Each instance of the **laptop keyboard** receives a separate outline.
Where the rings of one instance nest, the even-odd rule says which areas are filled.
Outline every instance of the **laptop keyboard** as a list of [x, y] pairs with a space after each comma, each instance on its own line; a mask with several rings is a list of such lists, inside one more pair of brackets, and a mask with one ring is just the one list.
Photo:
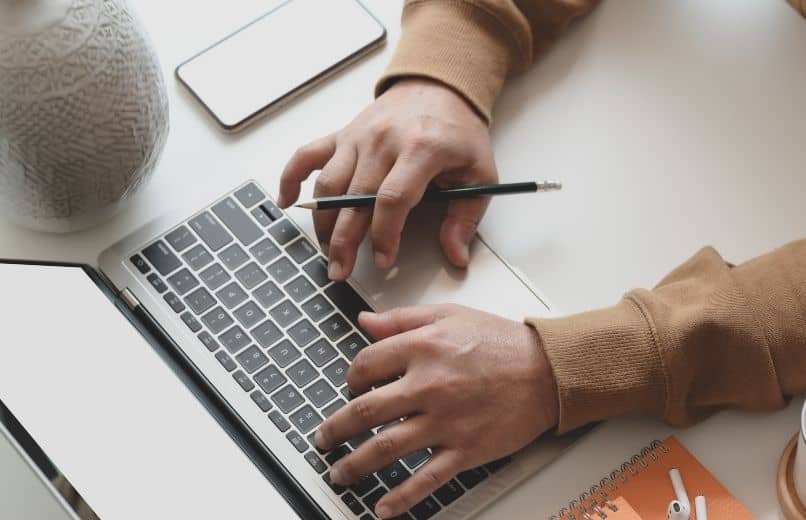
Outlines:
[[[357, 314], [371, 308], [349, 284], [329, 280], [326, 260], [285, 214], [253, 183], [248, 183], [133, 255], [129, 261], [201, 343], [299, 453], [359, 520], [375, 519], [373, 508], [388, 490], [400, 484], [430, 458], [430, 450], [413, 453], [347, 488], [330, 483], [329, 467], [390, 424], [362, 434], [330, 452], [321, 453], [313, 444], [313, 435], [318, 425], [352, 398], [345, 380], [349, 364], [370, 341], [358, 325]], [[429, 519], [510, 461], [510, 457], [461, 473], [401, 518]]]

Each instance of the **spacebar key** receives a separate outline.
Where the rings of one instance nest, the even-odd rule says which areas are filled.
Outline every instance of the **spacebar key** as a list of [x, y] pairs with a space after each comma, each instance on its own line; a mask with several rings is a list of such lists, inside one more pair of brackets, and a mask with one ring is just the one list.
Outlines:
[[364, 300], [349, 284], [342, 282], [333, 284], [325, 290], [326, 295], [335, 303], [337, 307], [355, 326], [361, 330], [358, 324], [358, 314], [362, 311], [373, 311]]
[[233, 234], [245, 245], [250, 245], [264, 234], [257, 225], [238, 205], [232, 198], [228, 197], [212, 207], [212, 210]]

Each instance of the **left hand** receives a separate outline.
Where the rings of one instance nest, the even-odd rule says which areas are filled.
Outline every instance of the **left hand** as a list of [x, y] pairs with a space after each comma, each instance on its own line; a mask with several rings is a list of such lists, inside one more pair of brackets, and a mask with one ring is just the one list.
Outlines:
[[[403, 308], [380, 314], [362, 313], [359, 319], [362, 327], [379, 341], [358, 354], [348, 373], [349, 388], [358, 396], [320, 425], [316, 435], [316, 444], [327, 451], [372, 428], [406, 417], [404, 421], [375, 435], [332, 467], [331, 478], [334, 483], [348, 485], [410, 453], [427, 448], [432, 448], [432, 458], [404, 482], [390, 491], [376, 506], [376, 514], [382, 518], [391, 518], [409, 510], [460, 472], [508, 455], [525, 446], [558, 422], [558, 397], [551, 369], [536, 332], [527, 325], [457, 305], [442, 305]], [[403, 377], [376, 389], [370, 388], [397, 376]]]

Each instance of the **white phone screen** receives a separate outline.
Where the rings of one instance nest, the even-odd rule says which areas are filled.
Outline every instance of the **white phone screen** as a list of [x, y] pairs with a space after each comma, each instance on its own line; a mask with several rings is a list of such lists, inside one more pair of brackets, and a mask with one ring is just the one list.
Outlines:
[[385, 37], [385, 28], [356, 0], [290, 0], [179, 66], [175, 73], [225, 129], [233, 130], [248, 120], [255, 117], [343, 65], [382, 43]]

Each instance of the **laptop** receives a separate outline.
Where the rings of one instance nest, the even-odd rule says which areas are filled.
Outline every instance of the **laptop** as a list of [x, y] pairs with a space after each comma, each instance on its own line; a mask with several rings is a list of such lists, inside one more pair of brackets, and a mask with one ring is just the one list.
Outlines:
[[[401, 259], [390, 272], [374, 271], [364, 258], [355, 269], [360, 279], [339, 283], [327, 279], [327, 261], [303, 228], [279, 208], [256, 181], [248, 181], [193, 214], [158, 218], [101, 253], [97, 270], [89, 266], [11, 261], [0, 262], [0, 315], [4, 316], [5, 357], [0, 366], [0, 413], [3, 436], [42, 488], [59, 497], [56, 502], [78, 518], [209, 518], [251, 516], [262, 513], [271, 518], [373, 520], [377, 500], [429, 461], [429, 450], [414, 453], [346, 488], [329, 483], [329, 466], [375, 434], [371, 431], [325, 454], [313, 447], [312, 437], [318, 425], [352, 398], [345, 377], [351, 362], [372, 340], [357, 324], [358, 312], [426, 302], [460, 302], [520, 320], [525, 314], [548, 316], [552, 311], [544, 298], [480, 239], [473, 247], [471, 269], [462, 272], [445, 266], [433, 237], [422, 236], [434, 216], [417, 213], [403, 238]], [[461, 473], [402, 518], [461, 519], [473, 515], [557, 457], [576, 437], [544, 437], [516, 454]]]

